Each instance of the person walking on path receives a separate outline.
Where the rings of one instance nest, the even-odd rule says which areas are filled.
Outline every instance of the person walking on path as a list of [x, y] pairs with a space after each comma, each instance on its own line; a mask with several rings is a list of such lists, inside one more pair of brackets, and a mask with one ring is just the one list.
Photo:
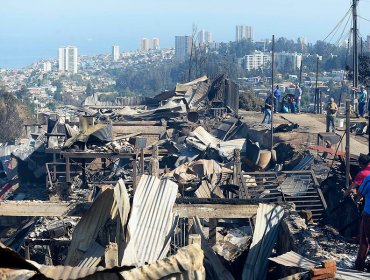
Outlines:
[[328, 104], [326, 106], [326, 132], [330, 132], [330, 128], [332, 132], [335, 132], [335, 125], [336, 117], [338, 109], [337, 105], [334, 100], [334, 98], [330, 98], [330, 100]]
[[299, 85], [298, 83], [295, 88], [295, 95], [294, 97], [295, 101], [295, 105], [296, 113], [301, 113], [301, 104], [302, 90]]
[[271, 118], [272, 102], [271, 95], [269, 94], [265, 101], [264, 113], [264, 117], [262, 123], [262, 124], [265, 123], [266, 119], [267, 118], [268, 118], [267, 123], [270, 124], [271, 122]]
[[367, 92], [365, 88], [365, 86], [361, 86], [358, 96], [358, 107], [359, 115], [362, 119], [364, 117], [365, 113], [366, 104], [367, 98]]
[[274, 113], [276, 113], [278, 109], [279, 100], [281, 95], [279, 87], [279, 85], [276, 85], [276, 87], [273, 94], [274, 98]]

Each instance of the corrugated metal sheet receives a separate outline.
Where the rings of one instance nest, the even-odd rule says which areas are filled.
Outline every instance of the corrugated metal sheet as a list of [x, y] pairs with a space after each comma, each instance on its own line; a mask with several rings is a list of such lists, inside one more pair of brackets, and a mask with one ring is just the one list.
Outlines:
[[233, 140], [225, 141], [218, 139], [206, 131], [203, 127], [199, 126], [192, 132], [192, 136], [186, 139], [186, 143], [195, 148], [201, 151], [205, 151], [207, 147], [213, 148], [218, 151], [221, 157], [225, 157], [229, 159], [233, 158], [233, 153], [235, 149], [239, 149], [242, 153], [246, 152], [246, 147], [247, 143], [246, 139], [237, 139]]
[[[95, 268], [64, 266], [45, 266], [32, 261], [27, 261], [17, 253], [9, 248], [5, 247], [0, 243], [0, 253], [1, 257], [0, 268], [0, 279], [9, 279], [26, 280], [31, 279], [37, 274], [37, 279], [47, 277], [48, 279], [63, 280], [73, 279], [108, 280], [121, 280], [122, 276], [126, 279], [174, 279], [201, 280], [205, 279], [205, 270], [203, 266], [203, 252], [199, 245], [195, 244], [179, 249], [177, 254], [152, 264], [126, 271], [122, 271], [123, 269], [112, 270], [101, 267]], [[8, 260], [8, 262], [4, 261], [4, 258]]]
[[81, 260], [78, 264], [77, 266], [82, 267], [95, 267], [99, 264], [102, 259], [103, 255], [104, 257], [105, 248], [96, 242], [93, 242], [89, 249], [88, 250], [84, 255]]
[[100, 270], [104, 270], [100, 266], [100, 269], [93, 267], [83, 267], [61, 266], [46, 266], [42, 265], [39, 267], [39, 271], [44, 275], [49, 278], [54, 279], [66, 280], [71, 279], [79, 279], [93, 274]]
[[228, 280], [233, 280], [234, 278], [228, 269], [225, 268], [225, 267], [220, 260], [220, 259], [216, 254], [212, 248], [208, 245], [208, 241], [205, 236], [202, 227], [200, 220], [197, 216], [193, 218], [194, 223], [193, 225], [195, 232], [201, 236], [201, 242], [202, 250], [204, 251], [205, 257], [209, 264], [210, 264], [211, 270], [207, 270], [207, 274], [209, 274], [211, 279]]
[[[192, 109], [194, 108], [195, 109], [199, 107], [204, 106], [206, 105], [206, 101], [208, 97], [207, 94], [209, 86], [209, 84], [205, 82], [202, 82], [197, 84], [196, 89], [191, 92], [193, 92], [190, 96], [186, 97], [186, 99], [190, 108]], [[186, 94], [185, 97], [187, 94], [186, 92]]]
[[161, 255], [165, 254], [169, 244], [165, 244], [166, 238], [169, 234], [173, 221], [173, 216], [172, 209], [175, 201], [178, 188], [177, 184], [167, 179], [160, 180], [153, 176], [143, 175], [139, 183], [134, 196], [132, 209], [128, 225], [129, 240], [122, 261], [122, 265], [133, 265], [140, 266], [146, 263], [151, 263], [159, 259]]
[[0, 279], [22, 280], [26, 280], [30, 279], [35, 276], [35, 275], [37, 272], [24, 269], [16, 269], [18, 270], [5, 268], [0, 268]]
[[81, 260], [85, 252], [87, 252], [92, 245], [96, 238], [99, 232], [104, 225], [112, 215], [112, 207], [114, 199], [113, 189], [107, 189], [99, 195], [85, 215], [81, 219], [75, 228], [72, 235], [72, 240], [65, 263], [67, 265], [76, 266]]
[[284, 214], [284, 210], [280, 205], [260, 204], [257, 211], [256, 222], [252, 243], [243, 269], [242, 280], [260, 280], [266, 278], [267, 270], [268, 258], [270, 255], [276, 240], [280, 222]]
[[196, 244], [193, 244], [179, 249], [175, 255], [169, 257], [151, 264], [120, 273], [127, 280], [136, 280], [159, 279], [191, 279], [198, 280], [205, 279], [205, 270], [203, 266], [203, 260], [204, 256], [200, 246]]
[[[96, 238], [99, 232], [108, 220], [119, 217], [120, 222], [120, 226], [116, 236], [119, 248], [119, 255], [122, 259], [125, 234], [123, 229], [127, 222], [128, 213], [130, 212], [129, 200], [126, 188], [124, 183], [121, 178], [113, 189], [107, 189], [99, 195], [90, 208], [77, 225], [72, 236], [72, 240], [65, 263], [65, 264], [74, 266], [79, 264], [84, 258], [87, 258], [86, 264], [95, 265], [97, 263], [93, 261], [98, 257], [97, 253], [104, 255], [104, 251], [92, 250], [91, 247], [94, 246]], [[91, 249], [91, 255], [87, 254]]]
[[[306, 258], [295, 252], [291, 251], [289, 252], [274, 258], [269, 258], [269, 260], [287, 267], [293, 267], [302, 268], [308, 270], [320, 264], [307, 258]], [[368, 273], [352, 270], [347, 269], [337, 268], [336, 279], [353, 280], [357, 280], [355, 279], [361, 280], [370, 279], [370, 273]]]
[[129, 198], [126, 187], [123, 180], [120, 179], [114, 189], [114, 193], [115, 203], [117, 206], [119, 216], [118, 223], [117, 227], [116, 240], [118, 247], [118, 263], [121, 263], [126, 245], [126, 234], [125, 230], [128, 219], [128, 217], [130, 210], [130, 203]]

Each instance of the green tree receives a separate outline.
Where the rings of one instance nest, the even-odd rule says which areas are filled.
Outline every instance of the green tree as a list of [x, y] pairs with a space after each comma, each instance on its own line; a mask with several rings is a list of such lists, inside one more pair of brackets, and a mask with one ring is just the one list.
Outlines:
[[55, 111], [56, 110], [56, 106], [55, 102], [48, 102], [47, 106], [51, 111]]
[[60, 102], [64, 101], [63, 100], [63, 97], [61, 92], [59, 91], [55, 91], [54, 96], [54, 100]]
[[86, 96], [90, 96], [93, 95], [94, 91], [94, 90], [92, 86], [91, 82], [87, 82], [89, 83], [87, 84], [85, 92]]

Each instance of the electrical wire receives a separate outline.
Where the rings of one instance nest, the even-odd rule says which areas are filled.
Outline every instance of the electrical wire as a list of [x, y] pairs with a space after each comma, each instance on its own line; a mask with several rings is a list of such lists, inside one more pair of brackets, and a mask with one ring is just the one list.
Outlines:
[[342, 23], [350, 13], [351, 9], [350, 7], [347, 12], [346, 12], [344, 16], [337, 24], [328, 35], [324, 38], [323, 42], [325, 42], [328, 38], [330, 36], [334, 33], [332, 32], [335, 32], [333, 36], [335, 35], [338, 29]]
[[365, 18], [359, 15], [356, 16], [359, 17], [359, 18], [367, 21], [370, 22], [370, 19]]

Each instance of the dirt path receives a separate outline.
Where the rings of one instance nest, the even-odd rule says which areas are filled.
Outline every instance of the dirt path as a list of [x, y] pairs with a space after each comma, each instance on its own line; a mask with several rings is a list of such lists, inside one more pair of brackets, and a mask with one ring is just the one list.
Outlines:
[[[319, 116], [307, 114], [277, 114], [275, 118], [280, 118], [292, 123], [296, 123], [302, 128], [306, 130], [310, 133], [315, 133], [315, 134], [326, 131], [325, 118], [324, 116]], [[362, 141], [358, 141], [355, 136], [351, 135], [350, 146], [350, 153], [355, 155], [359, 155], [361, 153], [368, 153], [368, 146]], [[340, 135], [344, 135], [344, 130], [339, 130], [336, 132]]]

